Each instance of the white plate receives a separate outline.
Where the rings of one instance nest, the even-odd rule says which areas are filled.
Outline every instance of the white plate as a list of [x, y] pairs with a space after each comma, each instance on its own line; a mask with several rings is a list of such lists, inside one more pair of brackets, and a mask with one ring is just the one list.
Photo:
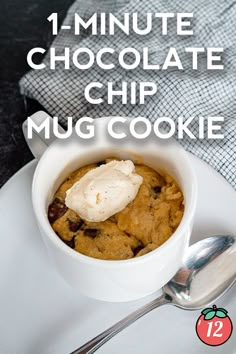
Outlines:
[[[74, 293], [72, 290], [56, 272], [51, 264], [38, 231], [32, 211], [31, 198], [31, 182], [36, 163], [34, 160], [14, 176], [0, 191], [0, 326], [0, 354], [67, 354], [117, 321], [153, 297], [139, 301], [119, 304], [99, 302]], [[96, 352], [102, 354], [157, 354], [206, 354], [211, 353], [231, 354], [236, 353], [236, 336], [234, 332], [229, 341], [220, 347], [209, 347], [202, 343], [198, 338], [195, 332], [195, 323], [201, 311], [187, 312], [171, 306], [166, 306], [157, 309], [144, 317], [112, 339]], [[236, 193], [223, 178], [207, 165], [191, 155], [196, 170], [199, 184], [199, 198], [193, 234], [191, 241], [194, 242], [208, 236], [216, 234], [236, 234]], [[216, 305], [226, 308], [236, 329], [236, 287], [233, 287]]]

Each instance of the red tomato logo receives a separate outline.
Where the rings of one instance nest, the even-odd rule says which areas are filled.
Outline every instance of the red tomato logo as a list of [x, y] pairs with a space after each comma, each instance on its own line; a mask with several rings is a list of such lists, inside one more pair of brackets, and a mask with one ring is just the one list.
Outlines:
[[233, 330], [233, 326], [231, 321], [228, 315], [226, 310], [222, 308], [217, 308], [214, 304], [212, 308], [207, 308], [202, 311], [200, 316], [197, 321], [196, 326], [196, 331], [199, 338], [202, 342], [208, 345], [213, 346], [218, 346], [223, 344], [229, 339], [231, 335]]

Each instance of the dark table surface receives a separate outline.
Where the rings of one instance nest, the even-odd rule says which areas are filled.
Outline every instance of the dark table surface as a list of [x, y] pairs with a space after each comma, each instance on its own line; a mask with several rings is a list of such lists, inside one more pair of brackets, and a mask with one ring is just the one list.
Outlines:
[[29, 161], [33, 158], [24, 140], [21, 128], [22, 122], [31, 114], [40, 108], [38, 104], [29, 100], [25, 100], [19, 93], [18, 82], [22, 75], [29, 70], [26, 60], [27, 53], [32, 48], [37, 46], [46, 48], [50, 45], [52, 38], [50, 32], [50, 25], [46, 18], [53, 12], [57, 12], [61, 22], [64, 17], [68, 8], [73, 2], [73, 0], [1, 0], [1, 10], [0, 14], [1, 32], [0, 36], [1, 40], [0, 53], [0, 187], [18, 170]]

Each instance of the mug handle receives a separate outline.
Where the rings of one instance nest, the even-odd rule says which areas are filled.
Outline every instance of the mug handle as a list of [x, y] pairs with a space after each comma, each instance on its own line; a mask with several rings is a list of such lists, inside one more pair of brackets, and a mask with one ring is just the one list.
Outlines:
[[[22, 125], [22, 128], [24, 136], [29, 148], [36, 159], [39, 160], [48, 147], [52, 144], [53, 141], [57, 139], [57, 138], [53, 133], [53, 118], [45, 112], [43, 111], [38, 111], [24, 121]], [[46, 139], [43, 133], [43, 131], [38, 132], [33, 129], [32, 130], [32, 138], [28, 138], [28, 122], [29, 118], [38, 126], [43, 123], [45, 119], [49, 119], [50, 134], [50, 138]], [[59, 125], [58, 129], [60, 133], [62, 133], [66, 131], [60, 126]]]

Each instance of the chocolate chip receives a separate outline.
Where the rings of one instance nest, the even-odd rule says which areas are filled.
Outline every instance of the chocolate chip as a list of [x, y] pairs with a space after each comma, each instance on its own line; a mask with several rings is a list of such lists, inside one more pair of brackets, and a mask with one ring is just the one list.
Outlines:
[[68, 218], [69, 227], [70, 231], [75, 232], [79, 230], [84, 223], [84, 222], [85, 221], [81, 220], [75, 222], [69, 219]]
[[74, 237], [70, 240], [69, 241], [63, 240], [63, 242], [69, 246], [69, 247], [74, 249], [75, 247], [75, 236], [72, 236]]
[[137, 246], [133, 251], [135, 257], [137, 255], [139, 251], [140, 251], [145, 247], [142, 245]]
[[87, 236], [94, 238], [99, 234], [99, 230], [95, 228], [88, 228], [84, 230], [84, 235]]
[[159, 193], [161, 192], [161, 186], [154, 186], [153, 188], [154, 192], [158, 194]]
[[67, 210], [68, 209], [64, 203], [57, 198], [49, 205], [48, 210], [48, 217], [49, 221], [51, 224], [57, 220], [59, 218], [64, 215]]
[[106, 164], [105, 160], [97, 162], [97, 167], [102, 166], [100, 165]]

